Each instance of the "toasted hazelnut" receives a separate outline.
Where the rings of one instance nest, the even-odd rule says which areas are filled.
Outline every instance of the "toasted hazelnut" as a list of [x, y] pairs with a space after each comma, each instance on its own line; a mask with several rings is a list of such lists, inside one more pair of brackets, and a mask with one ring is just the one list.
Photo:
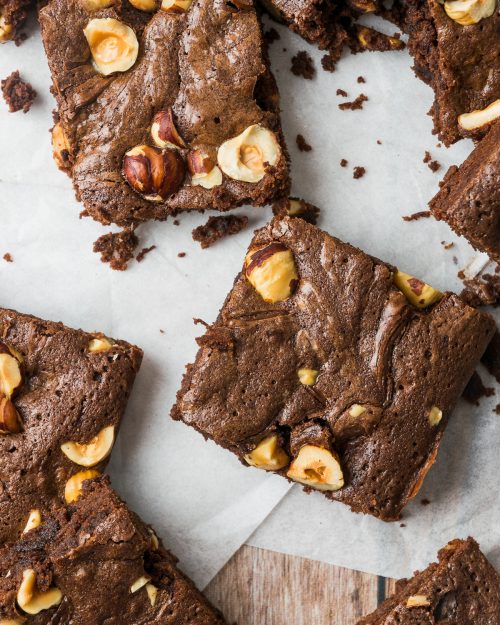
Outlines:
[[350, 409], [349, 411], [349, 415], [354, 418], [356, 418], [360, 416], [366, 412], [366, 408], [363, 406], [359, 404], [353, 404]]
[[410, 608], [415, 607], [424, 607], [432, 605], [425, 595], [414, 595], [407, 598], [406, 606]]
[[161, 9], [168, 12], [176, 12], [181, 13], [187, 11], [190, 7], [193, 1], [194, 0], [162, 0]]
[[154, 531], [150, 528], [148, 528], [148, 530], [151, 536], [151, 548], [155, 551], [159, 549], [159, 540], [157, 536]]
[[367, 13], [374, 12], [378, 9], [376, 3], [372, 0], [348, 0], [348, 4], [358, 11], [362, 13]]
[[289, 201], [287, 209], [287, 214], [290, 216], [296, 216], [300, 215], [304, 212], [303, 201], [302, 203], [300, 199], [290, 198]]
[[62, 452], [73, 462], [81, 466], [90, 467], [94, 466], [100, 462], [109, 455], [114, 443], [114, 426], [107, 426], [101, 430], [98, 434], [87, 443], [67, 442], [61, 445]]
[[3, 343], [0, 343], [0, 393], [9, 398], [11, 398], [14, 392], [21, 386], [22, 382], [21, 362], [19, 360], [12, 352], [10, 348]]
[[209, 189], [222, 185], [222, 173], [218, 166], [216, 166], [210, 157], [205, 153], [198, 149], [197, 149], [190, 152], [187, 157], [187, 162], [188, 168], [191, 174], [191, 184], [197, 186], [201, 186], [204, 188]]
[[269, 471], [275, 471], [283, 468], [289, 464], [289, 457], [279, 444], [278, 435], [272, 435], [265, 438], [257, 445], [253, 451], [245, 455], [245, 461], [252, 466]]
[[42, 518], [40, 510], [36, 509], [31, 510], [27, 521], [22, 533], [26, 533], [40, 526], [42, 522]]
[[12, 39], [13, 35], [13, 28], [11, 24], [6, 22], [6, 18], [2, 13], [2, 9], [0, 9], [0, 43], [4, 43]]
[[22, 422], [20, 416], [13, 403], [10, 399], [0, 394], [0, 434], [15, 434], [22, 431]]
[[98, 10], [107, 8], [111, 6], [115, 3], [115, 0], [80, 0], [82, 7], [86, 10], [90, 12]]
[[181, 148], [185, 148], [186, 144], [178, 132], [174, 122], [172, 109], [170, 107], [169, 109], [161, 111], [155, 114], [151, 128], [151, 135], [155, 144], [161, 148], [170, 148], [174, 149]]
[[500, 116], [500, 99], [497, 99], [484, 109], [480, 110], [475, 110], [469, 113], [461, 114], [458, 118], [458, 123], [460, 127], [467, 131], [476, 130], [490, 124]]
[[411, 304], [421, 309], [426, 308], [439, 301], [444, 296], [441, 292], [420, 280], [408, 274], [397, 270], [393, 277], [394, 283], [403, 293]]
[[27, 569], [23, 571], [23, 579], [17, 593], [17, 602], [20, 608], [25, 612], [31, 615], [35, 615], [42, 611], [53, 607], [59, 605], [62, 599], [62, 593], [57, 587], [53, 587], [43, 592], [38, 592], [36, 588], [36, 572], [32, 569]]
[[136, 592], [146, 585], [150, 580], [152, 578], [148, 576], [141, 576], [130, 586], [130, 591], [132, 594]]
[[157, 9], [159, 4], [159, 0], [129, 0], [130, 4], [135, 8], [142, 11], [147, 12], [152, 12]]
[[266, 302], [273, 303], [285, 300], [291, 296], [298, 283], [298, 276], [292, 251], [281, 243], [275, 242], [261, 248], [252, 250], [247, 255], [245, 261], [245, 274], [250, 283]]
[[310, 386], [315, 384], [317, 377], [319, 372], [316, 370], [303, 368], [298, 370], [298, 375], [300, 383], [304, 385]]
[[93, 61], [94, 68], [104, 76], [117, 72], [125, 72], [135, 64], [138, 54], [139, 46], [135, 32], [127, 25], [113, 18], [96, 18], [89, 21], [83, 31], [89, 45]]
[[476, 24], [483, 19], [491, 16], [495, 11], [497, 0], [451, 0], [444, 2], [444, 7], [448, 16], [456, 22], [462, 25], [467, 25]]
[[53, 158], [58, 168], [64, 171], [68, 168], [70, 151], [69, 143], [65, 133], [60, 123], [56, 123], [52, 129], [51, 133], [52, 139]]
[[218, 149], [218, 163], [222, 171], [230, 178], [244, 182], [257, 183], [264, 177], [267, 165], [274, 166], [279, 161], [281, 154], [281, 149], [274, 134], [268, 129], [258, 124], [254, 124], [245, 129], [241, 134], [223, 143]]
[[161, 202], [178, 190], [184, 180], [185, 172], [185, 165], [183, 159], [177, 151], [167, 149], [163, 150], [145, 145], [141, 145], [133, 148], [125, 154], [123, 162], [123, 174], [130, 186], [147, 200]]
[[153, 584], [149, 583], [147, 584], [146, 585], [146, 591], [152, 607], [154, 607], [154, 606], [156, 602], [158, 590]]
[[82, 488], [83, 482], [100, 476], [100, 474], [97, 470], [89, 469], [77, 473], [68, 479], [65, 488], [65, 499], [68, 504], [72, 503], [78, 500], [82, 493]]
[[88, 347], [88, 351], [92, 353], [105, 352], [112, 348], [113, 345], [109, 339], [105, 337], [101, 337], [99, 338], [94, 338], [90, 340]]
[[298, 454], [291, 464], [287, 474], [290, 479], [323, 491], [335, 491], [341, 489], [344, 485], [344, 479], [342, 470], [339, 459], [337, 454], [321, 447], [313, 445], [305, 445], [300, 450]]
[[435, 426], [439, 424], [442, 418], [443, 414], [441, 410], [437, 406], [433, 406], [430, 411], [428, 415], [428, 419], [431, 426]]

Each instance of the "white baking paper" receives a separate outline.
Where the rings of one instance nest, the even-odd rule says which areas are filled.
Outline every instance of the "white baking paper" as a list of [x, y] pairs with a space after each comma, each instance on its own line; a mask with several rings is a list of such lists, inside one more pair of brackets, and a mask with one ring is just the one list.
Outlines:
[[[168, 416], [185, 366], [197, 352], [194, 338], [204, 330], [192, 324], [193, 316], [213, 321], [240, 265], [253, 229], [269, 220], [270, 209], [239, 209], [250, 217], [250, 228], [203, 251], [191, 240], [190, 231], [208, 216], [184, 215], [178, 228], [172, 222], [147, 224], [139, 229], [142, 246], [158, 245], [141, 264], [133, 263], [125, 273], [110, 271], [91, 250], [93, 240], [110, 229], [78, 216], [82, 207], [75, 201], [69, 179], [57, 170], [51, 158], [49, 129], [53, 101], [48, 91], [50, 81], [38, 31], [34, 23], [28, 40], [20, 47], [3, 45], [0, 52], [0, 77], [18, 68], [40, 93], [30, 113], [9, 114], [0, 102], [0, 253], [1, 305], [135, 342], [146, 351], [110, 467], [114, 485], [131, 506], [154, 526], [180, 559], [181, 566], [202, 588], [259, 525], [290, 488], [284, 480], [243, 466], [230, 454]], [[280, 26], [281, 39], [271, 47], [271, 57], [280, 88], [284, 127], [293, 161], [294, 192], [324, 208], [320, 225], [334, 234], [443, 288], [461, 288], [455, 272], [478, 255], [445, 226], [429, 219], [407, 224], [400, 217], [425, 208], [448, 164], [462, 161], [472, 147], [467, 140], [449, 150], [437, 148], [427, 113], [433, 95], [412, 73], [407, 53], [348, 55], [332, 75], [320, 70], [320, 54]], [[497, 452], [500, 419], [484, 399], [479, 410], [461, 405], [447, 434], [436, 468], [431, 473], [421, 494], [433, 502], [426, 508], [417, 503], [410, 508], [405, 529], [351, 514], [346, 508], [294, 489], [251, 538], [253, 544], [397, 577], [431, 558], [439, 545], [455, 535], [474, 534], [488, 549], [499, 543], [497, 474], [500, 466]], [[290, 74], [290, 58], [300, 49], [309, 49], [319, 72], [311, 82]], [[361, 111], [339, 111], [336, 88], [347, 89], [350, 101], [362, 91], [370, 97]], [[434, 175], [422, 161], [426, 149], [443, 164], [440, 173]], [[314, 151], [300, 154], [295, 145], [296, 133], [303, 133]], [[351, 172], [354, 165], [366, 166], [366, 176], [354, 181]], [[1, 261], [4, 252], [11, 252], [15, 263]], [[456, 242], [447, 252], [440, 241]], [[343, 157], [350, 162], [344, 170], [338, 163]], [[366, 84], [356, 83], [359, 75], [366, 77]]]

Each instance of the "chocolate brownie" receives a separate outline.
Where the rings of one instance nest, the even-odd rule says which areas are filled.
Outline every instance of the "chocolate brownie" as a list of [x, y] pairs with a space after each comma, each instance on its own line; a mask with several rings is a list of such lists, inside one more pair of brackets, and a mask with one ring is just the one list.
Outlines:
[[102, 624], [157, 625], [223, 625], [223, 618], [184, 575], [176, 568], [176, 559], [163, 546], [151, 528], [144, 524], [113, 492], [105, 478], [84, 482], [82, 496], [73, 504], [43, 518], [41, 524], [21, 536], [17, 541], [0, 549], [0, 619], [14, 619], [14, 623], [30, 625], [54, 624], [89, 625]]
[[168, 215], [185, 210], [217, 209], [224, 211], [242, 204], [263, 205], [287, 193], [289, 187], [288, 158], [281, 131], [278, 90], [269, 66], [261, 25], [251, 0], [234, 2], [222, 0], [163, 0], [162, 5], [156, 0], [50, 0], [39, 13], [60, 119], [56, 129], [65, 136], [77, 198], [84, 203], [86, 214], [106, 224], [128, 225], [151, 219], [165, 219]]
[[434, 131], [447, 147], [467, 134], [477, 138], [483, 136], [491, 121], [500, 115], [500, 16], [495, 0], [472, 0], [468, 2], [429, 0], [397, 0], [392, 10], [392, 16], [409, 36], [408, 48], [414, 59], [414, 70], [419, 77], [432, 87], [435, 93], [435, 100], [431, 111], [434, 121]]
[[354, 511], [371, 514], [385, 520], [396, 519], [407, 502], [415, 496], [434, 461], [452, 408], [459, 398], [493, 334], [495, 325], [490, 315], [472, 308], [451, 292], [443, 294], [419, 280], [361, 252], [300, 219], [277, 218], [256, 233], [242, 269], [216, 320], [198, 341], [200, 348], [194, 364], [188, 366], [172, 415], [236, 454], [242, 462], [277, 472], [349, 505]]
[[429, 204], [433, 215], [440, 220], [445, 220], [457, 234], [465, 236], [476, 249], [488, 253], [491, 258], [500, 263], [500, 122], [497, 122], [460, 167], [451, 167], [446, 174], [438, 193]]
[[69, 497], [84, 472], [101, 472], [106, 465], [135, 376], [139, 368], [142, 356], [142, 351], [126, 342], [67, 328], [60, 323], [46, 321], [5, 309], [0, 309], [0, 476], [0, 542], [17, 539], [26, 525], [31, 511], [40, 512]]
[[471, 537], [466, 540], [453, 540], [438, 552], [438, 563], [432, 563], [423, 572], [416, 572], [412, 579], [398, 582], [395, 594], [384, 601], [376, 611], [358, 621], [356, 625], [387, 625], [395, 623], [402, 625], [419, 625], [424, 623], [431, 625], [491, 625], [500, 623], [500, 576], [481, 552], [477, 543]]

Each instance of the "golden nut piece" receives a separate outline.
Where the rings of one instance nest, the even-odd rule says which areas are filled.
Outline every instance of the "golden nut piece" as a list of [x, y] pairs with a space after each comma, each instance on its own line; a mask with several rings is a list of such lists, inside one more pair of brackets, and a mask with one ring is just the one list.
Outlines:
[[293, 480], [312, 487], [319, 490], [328, 491], [335, 491], [341, 489], [344, 485], [344, 478], [342, 469], [337, 454], [324, 448], [313, 445], [305, 445], [300, 450], [296, 458], [293, 460], [287, 473], [287, 477]]
[[22, 375], [21, 368], [22, 358], [17, 352], [4, 343], [0, 342], [0, 394], [2, 394], [8, 398], [11, 398], [13, 394], [22, 384]]
[[435, 426], [439, 424], [442, 418], [443, 414], [441, 410], [437, 406], [433, 406], [430, 411], [428, 415], [428, 419], [431, 426]]
[[11, 24], [6, 22], [6, 18], [2, 13], [2, 9], [0, 9], [0, 43], [4, 43], [12, 39], [13, 35], [13, 29]]
[[0, 394], [0, 434], [15, 434], [22, 431], [22, 422], [20, 416], [13, 403], [10, 399]]
[[53, 157], [57, 167], [63, 171], [67, 169], [69, 165], [70, 151], [69, 143], [65, 133], [60, 123], [56, 123], [52, 129], [51, 133], [52, 141]]
[[163, 150], [145, 145], [141, 145], [133, 148], [125, 154], [123, 162], [123, 175], [131, 187], [148, 201], [163, 201], [178, 190], [182, 184], [185, 176], [185, 165], [183, 159], [177, 151], [167, 149]]
[[397, 270], [393, 277], [394, 283], [403, 293], [411, 304], [421, 309], [426, 308], [439, 301], [444, 296], [441, 292], [420, 280], [408, 274]]
[[458, 117], [458, 123], [462, 129], [469, 131], [476, 130], [491, 123], [500, 116], [500, 99], [497, 99], [484, 109], [462, 114]]
[[116, 0], [81, 0], [81, 4], [84, 9], [90, 12], [95, 11], [102, 9], [108, 8], [114, 4]]
[[277, 435], [272, 435], [263, 439], [252, 452], [244, 456], [246, 462], [252, 466], [269, 471], [275, 471], [283, 468], [289, 464], [289, 458], [285, 451], [280, 447]]
[[91, 339], [88, 346], [88, 351], [92, 353], [104, 352], [109, 350], [113, 346], [110, 340], [105, 337], [99, 337]]
[[159, 0], [129, 0], [130, 4], [135, 8], [142, 11], [147, 12], [153, 12], [158, 8]]
[[174, 12], [181, 13], [187, 11], [190, 7], [193, 0], [162, 0], [161, 9], [168, 12]]
[[81, 466], [90, 467], [94, 466], [100, 462], [110, 454], [114, 443], [114, 426], [107, 426], [101, 430], [98, 434], [87, 443], [67, 442], [61, 445], [62, 452], [73, 462]]
[[23, 571], [23, 579], [17, 593], [17, 603], [23, 611], [31, 615], [35, 615], [42, 611], [53, 607], [59, 605], [62, 599], [62, 593], [57, 587], [53, 587], [43, 592], [38, 592], [36, 588], [36, 572], [32, 569], [27, 569]]
[[22, 533], [24, 534], [40, 526], [42, 522], [42, 517], [39, 509], [35, 509], [31, 510], [26, 524], [24, 528]]
[[155, 605], [158, 591], [157, 587], [150, 583], [146, 584], [146, 591], [152, 607]]
[[90, 20], [83, 32], [89, 45], [93, 61], [94, 68], [104, 76], [117, 72], [125, 72], [133, 66], [137, 58], [139, 46], [135, 32], [127, 25], [113, 18], [97, 18]]
[[298, 275], [292, 251], [281, 243], [275, 242], [261, 248], [248, 252], [245, 261], [245, 274], [250, 283], [266, 302], [273, 303], [285, 300], [291, 296], [298, 283]]
[[298, 375], [300, 383], [304, 385], [310, 386], [315, 384], [317, 377], [319, 372], [316, 370], [303, 368], [298, 370]]
[[187, 163], [188, 169], [191, 174], [191, 184], [197, 186], [201, 186], [204, 188], [209, 189], [222, 185], [222, 173], [220, 169], [207, 154], [200, 150], [197, 149], [190, 152], [187, 157]]
[[363, 406], [359, 404], [353, 404], [350, 409], [349, 411], [349, 415], [354, 418], [356, 418], [360, 416], [366, 412], [366, 408]]
[[100, 476], [100, 474], [97, 470], [91, 469], [78, 472], [68, 479], [65, 488], [65, 499], [68, 504], [72, 503], [78, 500], [82, 493], [82, 488], [83, 482]]
[[174, 122], [172, 109], [170, 107], [169, 109], [161, 111], [155, 114], [151, 128], [151, 135], [155, 144], [161, 148], [170, 148], [174, 149], [181, 148], [185, 148], [186, 144], [178, 132]]
[[483, 19], [491, 16], [495, 11], [497, 0], [451, 0], [444, 2], [444, 7], [448, 16], [456, 22], [462, 25], [469, 25], [476, 24]]
[[410, 608], [417, 607], [426, 607], [431, 605], [430, 601], [428, 600], [426, 596], [422, 595], [414, 595], [407, 598], [406, 606]]
[[233, 179], [245, 182], [256, 183], [264, 178], [267, 165], [274, 166], [280, 160], [281, 150], [274, 134], [269, 130], [258, 124], [254, 124], [245, 129], [241, 134], [223, 143], [218, 149], [218, 163], [223, 173]]
[[146, 585], [150, 580], [151, 578], [148, 576], [141, 576], [130, 586], [130, 591], [132, 594], [136, 592]]

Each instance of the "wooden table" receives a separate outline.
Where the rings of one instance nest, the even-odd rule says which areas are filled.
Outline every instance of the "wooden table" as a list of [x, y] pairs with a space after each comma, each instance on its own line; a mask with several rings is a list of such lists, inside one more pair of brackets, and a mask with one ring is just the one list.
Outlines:
[[208, 586], [205, 593], [214, 604], [222, 610], [229, 624], [248, 625], [354, 625], [356, 619], [374, 610], [383, 598], [394, 591], [394, 581], [314, 561], [247, 546], [243, 546]]

